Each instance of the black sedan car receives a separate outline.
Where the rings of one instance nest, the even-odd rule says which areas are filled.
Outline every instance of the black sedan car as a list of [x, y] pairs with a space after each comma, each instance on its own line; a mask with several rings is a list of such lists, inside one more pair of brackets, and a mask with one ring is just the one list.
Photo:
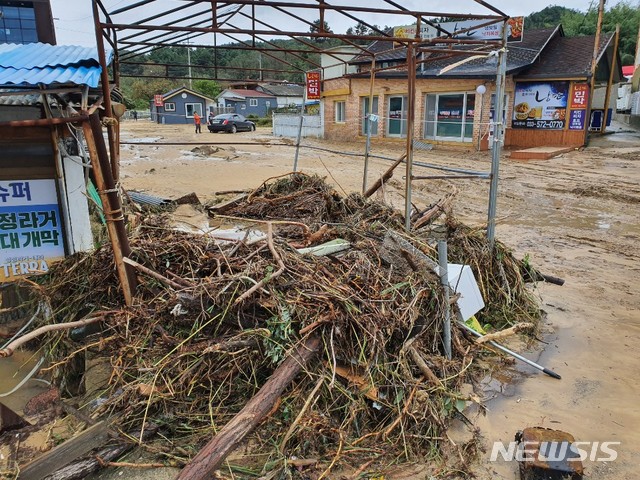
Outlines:
[[233, 113], [221, 114], [209, 118], [207, 126], [210, 132], [222, 132], [235, 133], [239, 131], [255, 131], [256, 127], [254, 123], [248, 120], [242, 115]]

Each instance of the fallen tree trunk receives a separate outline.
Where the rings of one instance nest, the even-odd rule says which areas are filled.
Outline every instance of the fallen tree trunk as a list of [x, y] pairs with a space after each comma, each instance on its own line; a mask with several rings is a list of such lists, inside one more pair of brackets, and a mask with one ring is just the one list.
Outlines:
[[[45, 477], [43, 480], [79, 480], [100, 469], [110, 462], [120, 457], [127, 452], [133, 449], [136, 445], [130, 442], [127, 442], [105, 447], [89, 457], [74, 462], [64, 467]], [[158, 430], [158, 426], [154, 425], [148, 425], [143, 434], [143, 440], [147, 440], [153, 436]], [[140, 436], [140, 430], [128, 433], [131, 437], [136, 438]]]
[[213, 478], [214, 472], [224, 460], [267, 415], [271, 411], [285, 389], [300, 371], [317, 353], [321, 345], [320, 337], [316, 336], [309, 338], [297, 347], [289, 357], [277, 368], [269, 379], [258, 392], [232, 420], [223, 427], [220, 431], [198, 454], [183, 470], [177, 480], [202, 480]]
[[426, 224], [434, 220], [451, 207], [453, 200], [458, 193], [458, 189], [454, 186], [452, 192], [448, 194], [437, 202], [434, 206], [430, 208], [421, 214], [415, 221], [412, 228], [417, 229]]
[[406, 157], [406, 154], [404, 154], [396, 160], [382, 176], [373, 183], [369, 189], [364, 193], [364, 197], [367, 198], [371, 197], [379, 188], [392, 177], [395, 169], [399, 164], [403, 162]]

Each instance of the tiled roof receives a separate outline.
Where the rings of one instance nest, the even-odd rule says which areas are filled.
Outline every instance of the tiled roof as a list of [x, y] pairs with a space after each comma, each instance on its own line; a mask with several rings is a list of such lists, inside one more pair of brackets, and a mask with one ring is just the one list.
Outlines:
[[227, 89], [222, 93], [228, 92], [236, 96], [247, 98], [254, 98], [261, 97], [272, 98], [275, 96], [266, 93], [248, 89]]
[[[553, 78], [570, 74], [575, 77], [589, 77], [591, 73], [591, 66], [594, 48], [595, 36], [582, 36], [578, 37], [561, 37], [554, 40], [545, 51], [544, 55], [522, 74], [528, 78]], [[613, 34], [603, 34], [600, 39], [599, 59], [613, 38]]]
[[[75, 46], [51, 45], [42, 43], [22, 44], [0, 44], [0, 85], [27, 86], [62, 84], [87, 85], [91, 87], [98, 87], [100, 79], [101, 68], [95, 48]], [[108, 51], [108, 63], [112, 58], [112, 52]]]
[[203, 99], [209, 100], [210, 102], [214, 102], [214, 100], [202, 94], [189, 89], [184, 86], [182, 86], [169, 91], [163, 94], [163, 100], [167, 100], [181, 92], [187, 92], [193, 95]]
[[259, 86], [262, 88], [264, 92], [275, 96], [298, 96], [302, 97], [304, 94], [304, 87], [300, 85], [294, 84], [263, 84]]
[[[428, 58], [432, 59], [419, 68], [418, 78], [439, 76], [454, 77], [476, 77], [495, 76], [497, 67], [497, 58], [493, 56], [474, 59], [461, 64], [441, 74], [442, 69], [461, 61], [466, 57], [459, 55], [438, 59], [445, 55], [446, 51], [443, 47], [443, 54], [434, 53]], [[540, 54], [542, 50], [552, 37], [561, 35], [561, 27], [541, 29], [525, 31], [522, 42], [508, 43], [507, 68], [507, 73], [516, 73], [531, 64]], [[400, 48], [385, 52], [384, 47], [390, 48], [392, 42], [375, 42], [370, 47], [373, 51], [384, 51], [376, 57], [378, 61], [402, 60], [406, 59], [406, 48]], [[406, 72], [396, 71], [378, 73], [378, 77], [393, 76], [406, 76]], [[456, 46], [457, 50], [476, 48], [471, 46]], [[369, 63], [371, 57], [366, 57]]]

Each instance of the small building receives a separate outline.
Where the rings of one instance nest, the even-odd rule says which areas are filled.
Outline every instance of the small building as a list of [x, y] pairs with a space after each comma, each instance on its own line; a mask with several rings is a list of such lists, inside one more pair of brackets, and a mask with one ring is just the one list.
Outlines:
[[[508, 44], [505, 108], [502, 114], [506, 122], [505, 145], [522, 147], [541, 146], [579, 146], [585, 143], [589, 129], [591, 105], [604, 111], [606, 101], [598, 106], [595, 91], [591, 92], [591, 63], [594, 47], [594, 36], [566, 38], [561, 26], [551, 28], [525, 31], [522, 41]], [[479, 149], [488, 149], [495, 102], [496, 56], [450, 56], [443, 52], [423, 53], [416, 75], [416, 101], [414, 137], [427, 143], [473, 147]], [[376, 67], [384, 70], [376, 72], [372, 102], [370, 107], [370, 55], [359, 55], [349, 63], [358, 67], [359, 72], [324, 81], [322, 95], [325, 139], [348, 140], [367, 135], [367, 114], [376, 114], [379, 121], [372, 123], [371, 138], [405, 138], [407, 134], [407, 87], [406, 48], [395, 48], [391, 42], [377, 41], [369, 45], [369, 50], [376, 53]], [[618, 53], [613, 51], [613, 34], [602, 34], [599, 47], [595, 86], [606, 84], [614, 57]], [[612, 81], [617, 82], [622, 75], [617, 61]]]
[[183, 86], [170, 91], [162, 95], [157, 95], [150, 103], [151, 119], [157, 123], [166, 124], [189, 124], [193, 123], [194, 113], [197, 112], [200, 117], [206, 119], [208, 111], [214, 111], [216, 104], [215, 100], [209, 98], [199, 93], [189, 89]]
[[256, 91], [271, 95], [276, 97], [276, 104], [277, 108], [281, 108], [293, 106], [301, 106], [304, 100], [304, 88], [302, 85], [290, 83], [269, 83], [267, 84], [261, 84], [256, 87]]
[[225, 89], [217, 98], [219, 108], [232, 109], [236, 113], [238, 113], [246, 117], [250, 115], [254, 115], [258, 117], [264, 117], [269, 115], [271, 110], [277, 107], [277, 96], [255, 90], [247, 89]]
[[97, 89], [100, 81], [101, 69], [96, 49], [76, 46], [57, 46], [40, 43], [0, 45], [0, 282], [10, 282], [22, 276], [46, 272], [53, 262], [70, 254], [93, 249], [93, 236], [91, 231], [86, 180], [91, 170], [88, 156], [78, 142], [77, 125], [72, 126], [69, 121], [81, 111], [87, 111], [89, 102], [100, 97], [102, 91]]
[[362, 51], [357, 46], [343, 45], [324, 50], [321, 56], [322, 80], [328, 80], [339, 77], [358, 72], [358, 67], [354, 64], [349, 63]]

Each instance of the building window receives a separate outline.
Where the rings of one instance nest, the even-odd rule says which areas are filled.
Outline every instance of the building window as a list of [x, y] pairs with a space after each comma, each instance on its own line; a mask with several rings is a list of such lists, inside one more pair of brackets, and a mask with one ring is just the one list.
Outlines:
[[435, 94], [426, 96], [426, 100], [424, 132], [424, 138], [451, 141], [455, 141], [468, 142], [472, 141], [475, 110], [475, 93], [448, 93], [446, 94]]
[[[373, 104], [373, 109], [370, 111], [369, 106], [369, 97], [362, 97], [361, 102], [361, 109], [362, 127], [361, 131], [362, 135], [367, 135], [369, 122], [367, 117], [370, 112], [374, 117], [378, 115], [378, 103], [379, 101], [378, 96], [374, 96], [372, 104]], [[378, 135], [378, 121], [374, 121], [376, 122], [371, 122], [371, 135], [374, 136]]]
[[258, 105], [258, 100], [254, 98], [250, 99], [249, 100], [249, 106], [252, 107], [257, 107]]
[[33, 6], [6, 6], [0, 6], [0, 43], [8, 43], [25, 44], [38, 42], [38, 38], [36, 29], [35, 10]]
[[336, 101], [334, 103], [335, 115], [335, 119], [336, 123], [344, 123], [346, 119], [345, 106], [345, 101]]
[[164, 110], [168, 112], [174, 112], [176, 108], [175, 103], [171, 102], [168, 102], [164, 104]]
[[201, 103], [186, 103], [185, 106], [185, 113], [187, 118], [193, 118], [195, 112], [196, 114], [196, 111], [201, 118], [203, 114], [203, 108]]

